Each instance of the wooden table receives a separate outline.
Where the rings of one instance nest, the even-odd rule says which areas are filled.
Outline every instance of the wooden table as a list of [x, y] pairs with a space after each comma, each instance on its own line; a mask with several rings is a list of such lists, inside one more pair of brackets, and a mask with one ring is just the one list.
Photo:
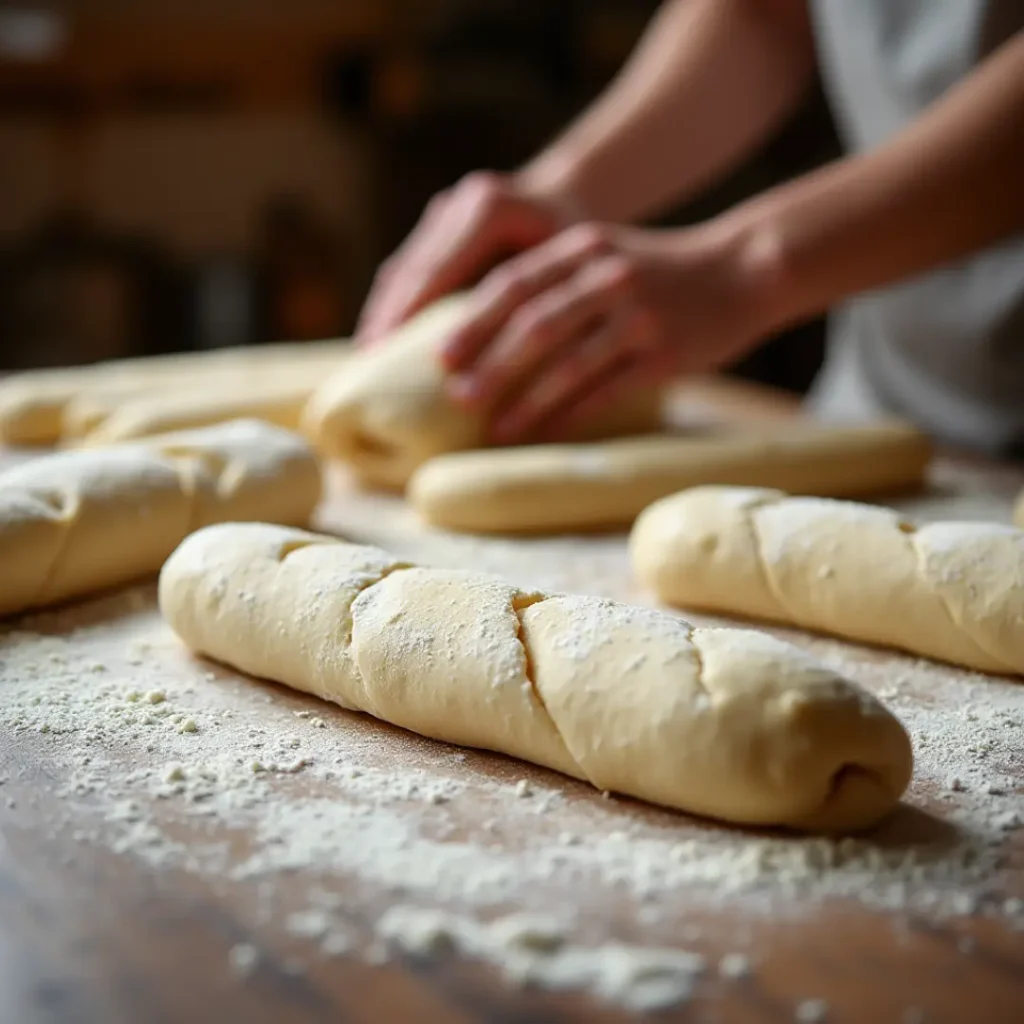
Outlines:
[[[1024, 694], [1015, 684], [778, 629], [875, 690], [907, 720], [919, 749], [919, 771], [907, 803], [876, 835], [852, 847], [727, 829], [596, 793], [583, 785], [505, 758], [435, 744], [294, 693], [188, 659], [159, 620], [152, 584], [28, 618], [0, 640], [0, 1023], [181, 1022], [620, 1021], [627, 1013], [586, 993], [524, 990], [473, 957], [389, 955], [387, 963], [367, 963], [382, 947], [374, 929], [388, 906], [443, 907], [459, 920], [478, 920], [522, 909], [565, 919], [572, 943], [686, 948], [706, 959], [691, 999], [658, 1018], [690, 1021], [1015, 1021], [1024, 1019], [1024, 901], [1024, 833], [1011, 819], [1024, 809]], [[394, 499], [356, 494], [336, 479], [320, 525], [421, 560], [500, 571], [524, 584], [648, 601], [630, 582], [622, 536], [511, 541], [445, 536], [427, 531]], [[1024, 475], [1010, 467], [946, 458], [937, 462], [933, 492], [901, 503], [924, 515], [1005, 516]], [[728, 420], [791, 414], [785, 402], [708, 382], [681, 404], [699, 419], [716, 409]], [[739, 978], [717, 967], [727, 953], [733, 968], [750, 964]]]

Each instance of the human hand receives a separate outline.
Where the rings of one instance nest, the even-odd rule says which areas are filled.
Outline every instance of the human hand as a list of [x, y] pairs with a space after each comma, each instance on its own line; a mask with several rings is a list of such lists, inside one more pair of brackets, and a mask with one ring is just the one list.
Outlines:
[[521, 177], [477, 171], [463, 178], [453, 187], [436, 195], [428, 204], [418, 224], [398, 250], [381, 265], [375, 277], [357, 329], [357, 341], [370, 344], [435, 299], [473, 283], [500, 260], [544, 241], [575, 218], [570, 200], [535, 190]]
[[714, 225], [662, 232], [582, 223], [493, 269], [474, 291], [474, 313], [448, 342], [441, 357], [452, 376], [448, 390], [456, 401], [488, 410], [493, 440], [504, 444], [526, 439], [554, 440], [576, 421], [593, 416], [622, 393], [664, 380], [681, 372], [705, 372], [733, 360], [771, 330], [769, 295], [775, 270], [772, 253]]

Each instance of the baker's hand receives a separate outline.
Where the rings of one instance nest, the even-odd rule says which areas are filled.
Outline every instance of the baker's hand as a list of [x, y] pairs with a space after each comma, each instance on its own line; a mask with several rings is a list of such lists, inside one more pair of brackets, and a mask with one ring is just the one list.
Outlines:
[[518, 177], [478, 171], [432, 198], [417, 225], [397, 251], [379, 267], [356, 332], [359, 343], [371, 343], [435, 299], [475, 282], [502, 259], [543, 242], [574, 219], [570, 201], [534, 190]]
[[594, 415], [624, 392], [664, 380], [678, 373], [707, 371], [733, 360], [768, 332], [759, 299], [770, 263], [712, 225], [668, 232], [586, 224], [577, 225], [494, 269], [474, 290], [474, 314], [447, 344], [442, 357], [452, 375], [449, 388], [454, 400], [488, 409], [492, 439], [501, 443], [559, 437], [574, 421]]

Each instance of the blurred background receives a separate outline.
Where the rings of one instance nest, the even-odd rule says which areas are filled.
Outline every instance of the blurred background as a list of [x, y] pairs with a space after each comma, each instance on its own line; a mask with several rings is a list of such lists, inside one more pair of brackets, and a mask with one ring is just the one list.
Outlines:
[[[528, 157], [608, 82], [626, 58], [657, 4], [651, 0], [87, 0], [45, 3], [0, 1], [0, 369], [77, 363], [129, 355], [336, 336], [350, 332], [375, 266], [407, 234], [428, 196], [473, 168], [511, 169]], [[691, 222], [837, 154], [838, 146], [822, 98], [817, 93], [775, 142], [712, 193], [662, 219], [666, 225]], [[740, 368], [743, 375], [799, 391], [805, 388], [821, 361], [822, 324], [814, 323], [780, 337]]]

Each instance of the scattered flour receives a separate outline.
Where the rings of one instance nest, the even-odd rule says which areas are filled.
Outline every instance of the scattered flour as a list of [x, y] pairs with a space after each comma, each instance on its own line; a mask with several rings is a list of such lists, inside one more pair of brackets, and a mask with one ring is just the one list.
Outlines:
[[687, 1000], [706, 964], [701, 956], [674, 948], [640, 947], [611, 943], [589, 948], [570, 944], [565, 927], [554, 918], [510, 916], [484, 924], [475, 919], [450, 912], [398, 905], [387, 910], [377, 923], [377, 936], [416, 956], [459, 952], [488, 962], [499, 968], [503, 976], [519, 983], [551, 989], [585, 989], [606, 1000], [640, 1012], [664, 1008]]
[[[0, 731], [9, 741], [0, 769], [7, 802], [15, 807], [22, 763], [44, 762], [55, 779], [63, 820], [77, 840], [224, 884], [256, 887], [255, 914], [329, 956], [468, 955], [489, 963], [511, 983], [582, 989], [633, 1008], [656, 1007], [683, 1000], [711, 972], [727, 983], [750, 974], [761, 958], [737, 938], [705, 964], [701, 923], [720, 913], [782, 925], [834, 900], [939, 919], [981, 913], [1024, 929], [1024, 894], [1007, 892], [1001, 867], [1024, 819], [1024, 686], [776, 630], [871, 689], [901, 717], [913, 737], [918, 767], [906, 807], [872, 838], [834, 840], [739, 832], [599, 795], [583, 785], [501, 758], [435, 744], [307, 698], [188, 660], [154, 611], [152, 587], [142, 587], [73, 610], [39, 614], [0, 632]], [[425, 537], [396, 512], [365, 527], [402, 557], [502, 571], [523, 586], [625, 597], [625, 556], [620, 539], [579, 541], [579, 560], [553, 559], [567, 544]], [[234, 945], [228, 965], [240, 977], [254, 971], [261, 956], [255, 945]], [[824, 1020], [827, 1008], [808, 998], [796, 1010], [798, 1020]], [[606, 907], [618, 906], [627, 929], [609, 938]], [[277, 893], [287, 875], [302, 900], [280, 907]], [[643, 935], [643, 942], [622, 942], [621, 934]]]
[[800, 1024], [820, 1024], [828, 1019], [828, 1004], [822, 999], [808, 999], [800, 1003], [796, 1008], [795, 1019]]
[[249, 943], [238, 943], [229, 949], [229, 964], [233, 973], [240, 976], [246, 976], [250, 974], [257, 968], [259, 960], [258, 949]]

